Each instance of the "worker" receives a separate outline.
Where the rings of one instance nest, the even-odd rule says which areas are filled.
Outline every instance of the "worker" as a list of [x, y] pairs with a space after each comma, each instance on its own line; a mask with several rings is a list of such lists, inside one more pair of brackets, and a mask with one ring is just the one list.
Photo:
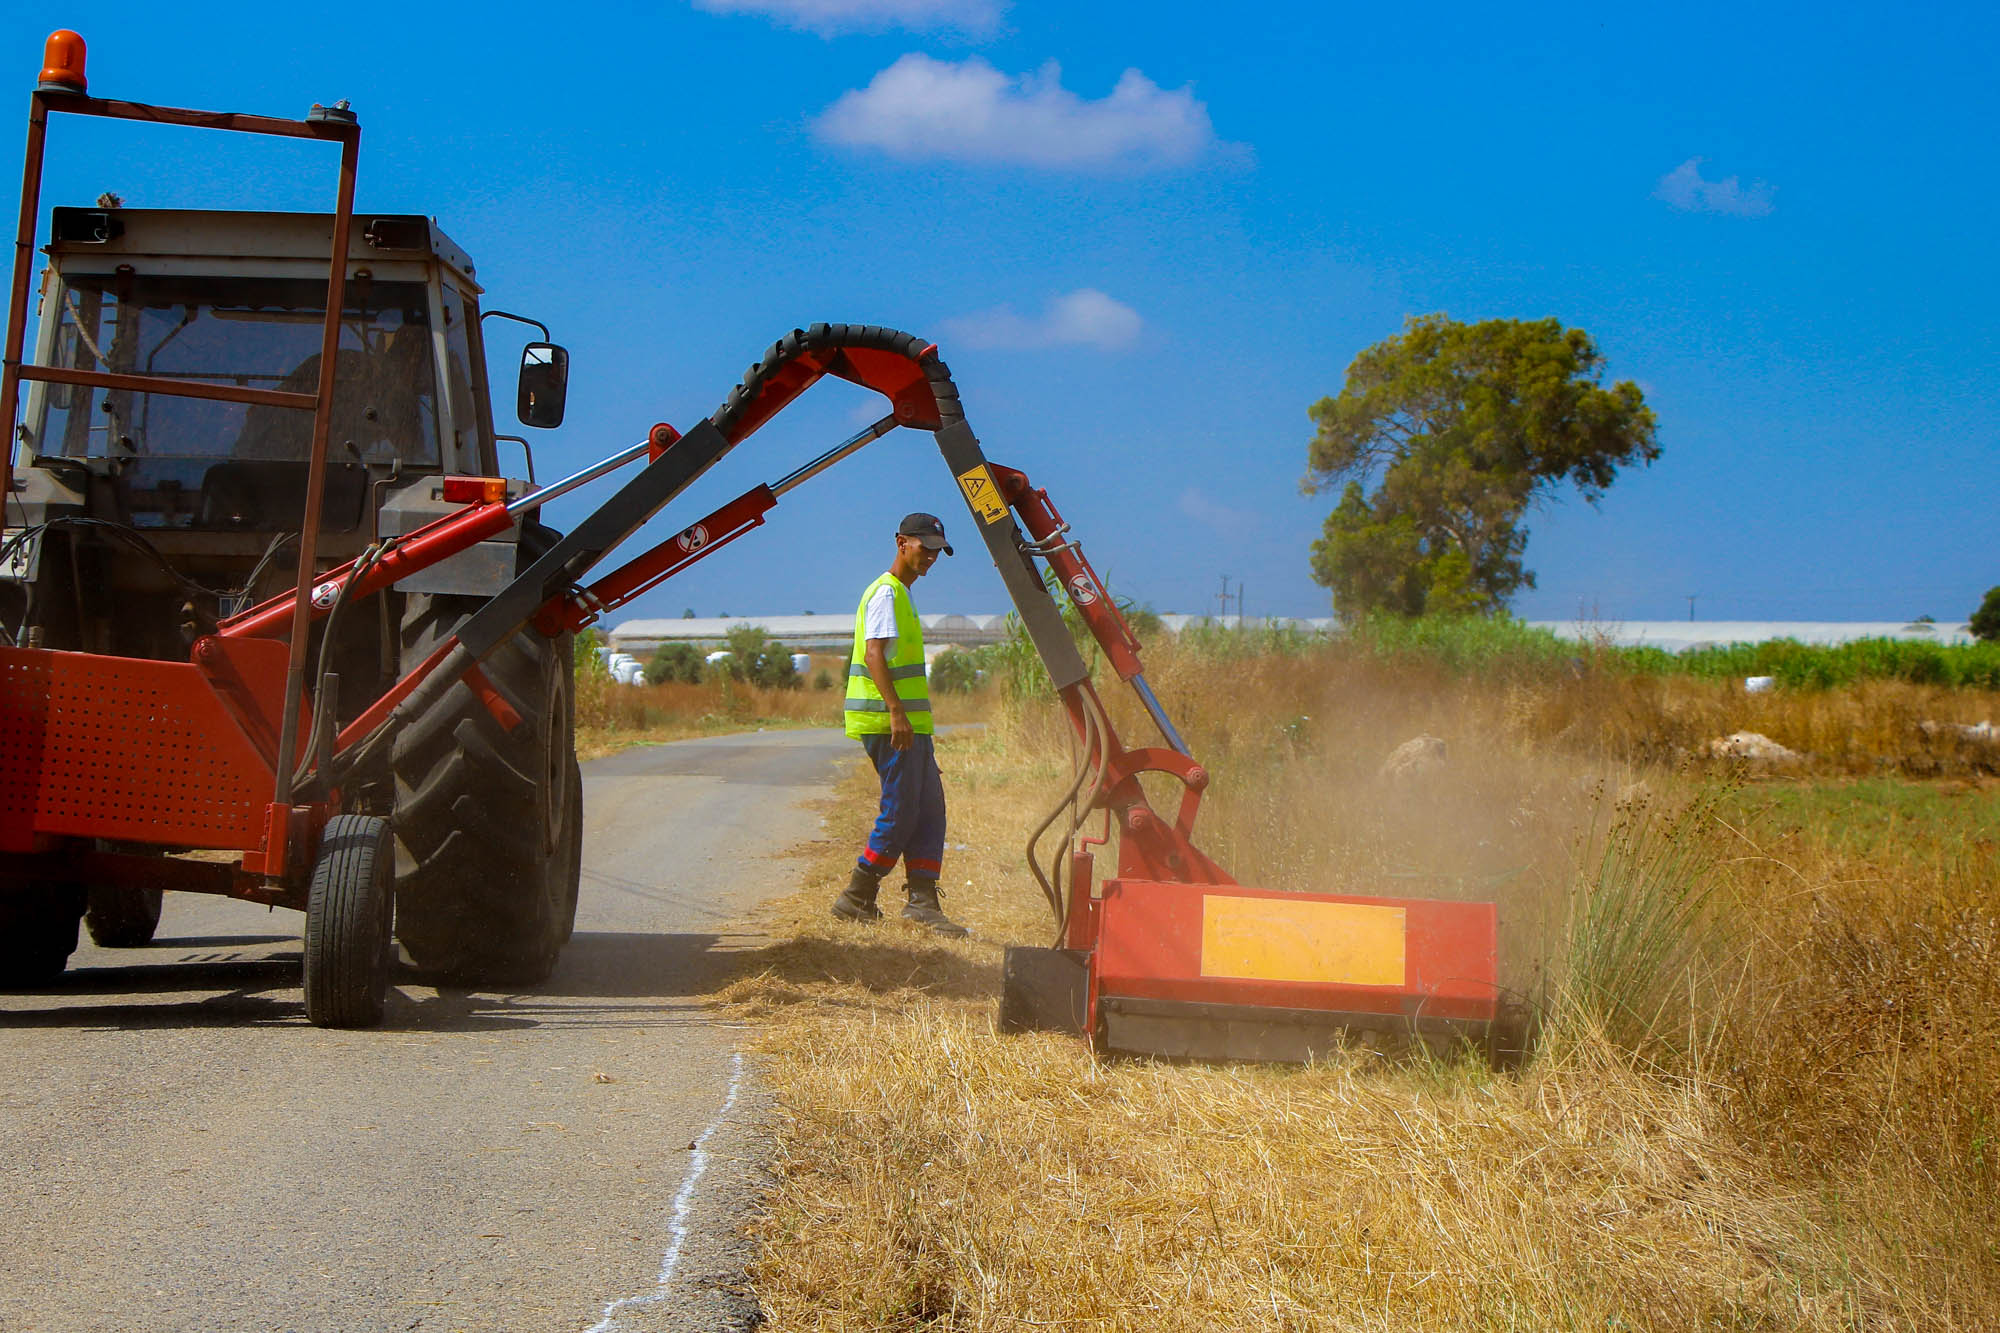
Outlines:
[[921, 627], [909, 594], [910, 585], [929, 571], [940, 553], [953, 554], [939, 518], [922, 512], [905, 515], [895, 534], [896, 557], [890, 569], [867, 587], [857, 609], [845, 700], [845, 732], [861, 741], [881, 781], [877, 819], [845, 889], [831, 907], [837, 918], [870, 923], [882, 918], [875, 901], [881, 880], [901, 857], [905, 867], [907, 898], [901, 916], [945, 936], [962, 937], [970, 933], [945, 915], [939, 900], [939, 879], [946, 827], [946, 805], [935, 750]]

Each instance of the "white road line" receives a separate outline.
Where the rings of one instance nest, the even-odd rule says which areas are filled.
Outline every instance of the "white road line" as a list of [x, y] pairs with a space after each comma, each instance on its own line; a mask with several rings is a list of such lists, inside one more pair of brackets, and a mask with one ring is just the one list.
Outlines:
[[675, 1197], [670, 1225], [670, 1240], [656, 1278], [654, 1289], [648, 1293], [615, 1299], [607, 1305], [599, 1322], [591, 1326], [585, 1333], [616, 1333], [620, 1311], [653, 1304], [666, 1297], [687, 1237], [686, 1219], [692, 1203], [696, 1187], [709, 1164], [706, 1143], [728, 1115], [737, 1099], [743, 1071], [743, 1056], [738, 1052], [733, 1055], [731, 1076], [726, 1097], [716, 1116], [694, 1142], [687, 1174]]

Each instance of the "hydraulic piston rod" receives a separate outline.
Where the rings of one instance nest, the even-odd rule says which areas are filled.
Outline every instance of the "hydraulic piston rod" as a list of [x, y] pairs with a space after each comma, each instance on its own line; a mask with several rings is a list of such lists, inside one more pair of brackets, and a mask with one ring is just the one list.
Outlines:
[[773, 496], [780, 496], [839, 462], [873, 441], [887, 434], [900, 424], [892, 413], [879, 420], [822, 455], [772, 484], [770, 488]]
[[1174, 749], [1184, 755], [1191, 754], [1187, 746], [1154, 694], [1142, 672], [1133, 676], [1130, 683], [1164, 737]]
[[647, 455], [653, 446], [649, 442], [641, 442], [552, 484], [526, 493], [506, 505], [506, 512], [515, 515], [536, 510], [553, 500]]

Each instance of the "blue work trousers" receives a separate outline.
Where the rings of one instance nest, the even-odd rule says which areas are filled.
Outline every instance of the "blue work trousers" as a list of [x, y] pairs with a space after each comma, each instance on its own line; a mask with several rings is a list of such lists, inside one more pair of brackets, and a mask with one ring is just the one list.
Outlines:
[[894, 750], [886, 733], [861, 738], [880, 780], [880, 802], [877, 819], [859, 861], [861, 867], [878, 876], [888, 874], [899, 858], [905, 861], [906, 875], [934, 879], [940, 874], [946, 829], [946, 805], [932, 734], [914, 734], [907, 749]]

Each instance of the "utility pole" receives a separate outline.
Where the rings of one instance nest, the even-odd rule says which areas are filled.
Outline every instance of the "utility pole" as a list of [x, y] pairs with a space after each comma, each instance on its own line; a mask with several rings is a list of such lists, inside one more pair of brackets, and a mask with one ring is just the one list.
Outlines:
[[1686, 599], [1689, 605], [1689, 613], [1688, 618], [1691, 623], [1695, 618], [1695, 603], [1697, 594], [1687, 594]]
[[[1229, 576], [1226, 572], [1221, 577], [1221, 590], [1218, 595], [1219, 607], [1218, 623], [1226, 623], [1228, 616], [1231, 597], [1229, 589]], [[1240, 621], [1241, 604], [1239, 584], [1238, 604]]]

